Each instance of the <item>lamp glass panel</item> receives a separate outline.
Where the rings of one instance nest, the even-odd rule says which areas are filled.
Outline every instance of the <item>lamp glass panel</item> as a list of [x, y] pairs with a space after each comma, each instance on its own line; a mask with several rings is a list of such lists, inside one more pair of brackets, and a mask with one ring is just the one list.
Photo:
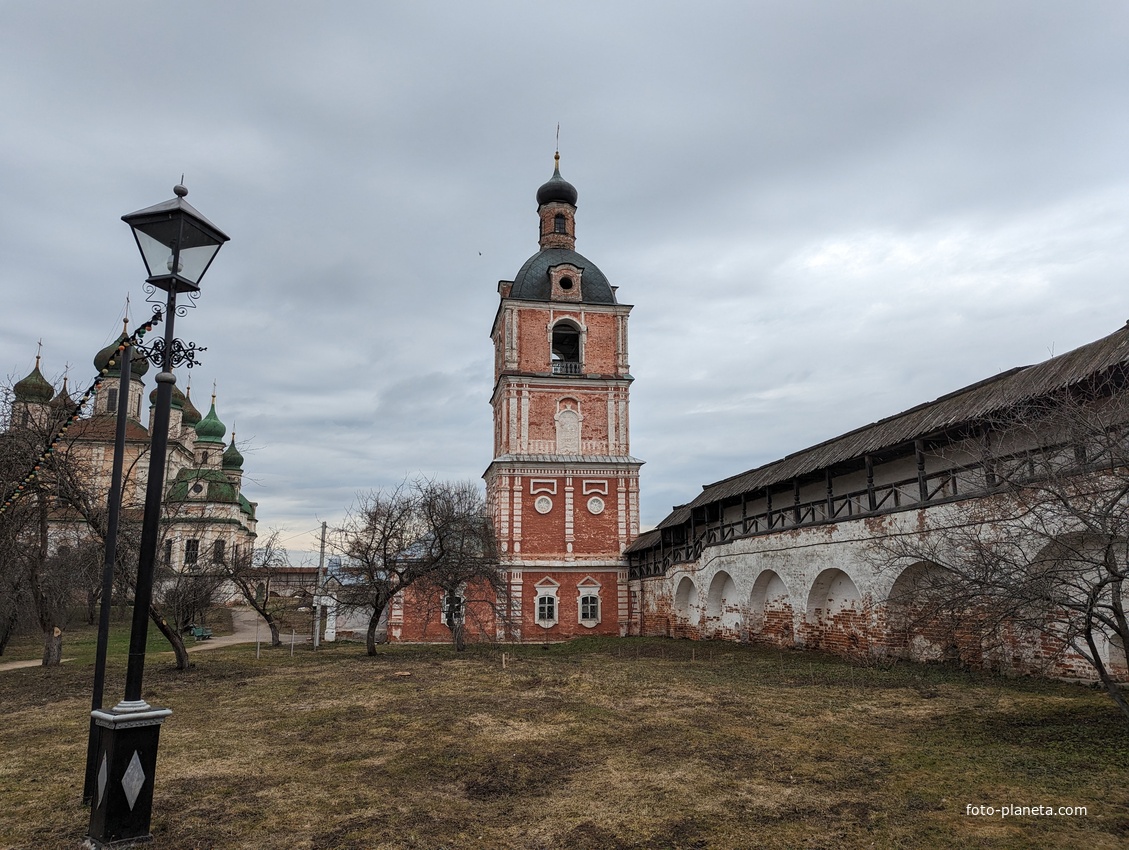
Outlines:
[[160, 241], [139, 228], [135, 228], [134, 232], [150, 277], [168, 274], [168, 261], [171, 252], [168, 244]]
[[[190, 217], [175, 217], [133, 226], [150, 277], [164, 276], [173, 273], [196, 284], [201, 278], [222, 243], [216, 240], [212, 234], [197, 225]], [[180, 268], [170, 269], [174, 247], [180, 241]]]
[[180, 267], [179, 272], [180, 276], [186, 278], [194, 283], [198, 283], [212, 259], [219, 250], [220, 245], [215, 243], [198, 247], [182, 248], [180, 254]]

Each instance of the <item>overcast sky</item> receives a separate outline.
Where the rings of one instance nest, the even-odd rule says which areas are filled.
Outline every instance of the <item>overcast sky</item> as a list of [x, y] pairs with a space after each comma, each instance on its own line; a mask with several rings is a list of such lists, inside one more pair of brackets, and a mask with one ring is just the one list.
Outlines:
[[143, 266], [121, 215], [166, 200], [183, 172], [191, 203], [231, 236], [206, 277], [197, 307], [177, 322], [177, 335], [209, 348], [192, 377], [194, 399], [204, 412], [213, 380], [218, 384], [218, 411], [246, 455], [245, 495], [258, 502], [261, 529], [280, 528], [294, 549], [315, 548], [309, 531], [338, 520], [357, 493], [416, 475], [477, 480], [491, 460], [492, 325], [498, 290], [537, 249], [536, 188], [550, 176], [558, 121], [563, 175], [578, 188], [577, 249], [602, 268], [631, 313], [632, 453], [642, 459], [643, 526], [652, 525], [707, 484], [1018, 365], [1033, 363], [1115, 331], [1129, 316], [1129, 7], [1124, 2], [701, 2], [674, 5], [637, 2], [101, 2], [61, 4], [4, 0], [0, 15], [0, 373], [18, 379], [29, 371], [42, 338], [44, 374], [85, 386], [93, 376], [92, 355], [117, 335], [128, 293], [136, 320], [144, 319]]

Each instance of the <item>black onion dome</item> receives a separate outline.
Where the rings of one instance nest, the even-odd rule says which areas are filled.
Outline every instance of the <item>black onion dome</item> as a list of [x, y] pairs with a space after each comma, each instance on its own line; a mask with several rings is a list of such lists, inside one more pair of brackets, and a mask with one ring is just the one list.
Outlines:
[[515, 277], [509, 296], [514, 299], [534, 301], [550, 301], [552, 292], [549, 270], [559, 264], [569, 264], [583, 269], [580, 284], [582, 296], [581, 303], [605, 304], [617, 304], [612, 287], [602, 272], [595, 264], [573, 250], [561, 248], [548, 248], [540, 251], [527, 260]]
[[577, 203], [578, 195], [576, 188], [570, 183], [562, 178], [559, 169], [559, 157], [558, 155], [553, 176], [538, 189], [536, 197], [539, 206], [554, 202], [563, 202], [575, 207]]

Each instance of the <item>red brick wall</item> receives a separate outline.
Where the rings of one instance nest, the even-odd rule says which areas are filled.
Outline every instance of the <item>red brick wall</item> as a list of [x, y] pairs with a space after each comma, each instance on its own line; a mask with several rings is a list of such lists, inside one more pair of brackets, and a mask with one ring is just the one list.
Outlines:
[[[550, 324], [567, 318], [586, 331], [583, 346], [583, 365], [585, 374], [617, 375], [617, 317], [615, 312], [594, 311], [563, 302], [555, 304], [552, 308], [522, 305], [518, 307], [517, 356], [517, 370], [524, 372], [547, 372], [550, 368]], [[500, 349], [504, 347], [501, 335], [495, 344]], [[496, 357], [496, 369], [500, 369], [501, 359]]]
[[[523, 573], [522, 596], [522, 617], [521, 630], [523, 641], [530, 642], [566, 640], [576, 636], [597, 635], [613, 636], [619, 634], [618, 611], [618, 571], [573, 573], [548, 570], [536, 571], [525, 569]], [[598, 593], [600, 600], [600, 624], [591, 628], [578, 624], [578, 602], [580, 582], [588, 577], [595, 579], [600, 585]], [[558, 603], [557, 625], [547, 629], [537, 624], [537, 582], [547, 577], [559, 583], [556, 592]]]
[[[452, 636], [443, 619], [442, 608], [442, 591], [429, 583], [418, 583], [409, 587], [402, 595], [402, 620], [399, 631], [399, 641], [404, 642], [444, 642], [452, 640]], [[495, 611], [505, 612], [505, 600], [496, 600], [493, 589], [485, 584], [468, 586], [465, 593], [466, 604], [465, 635], [468, 642], [492, 641], [497, 639], [497, 622]]]
[[763, 624], [760, 631], [755, 633], [750, 632], [749, 640], [787, 648], [795, 646], [794, 621], [794, 614], [792, 606], [788, 602], [776, 601], [766, 606], [763, 618]]
[[[591, 514], [587, 506], [592, 495], [581, 495], [582, 488], [578, 486], [574, 498], [574, 533], [573, 550], [574, 554], [585, 555], [606, 554], [612, 557], [619, 557], [618, 536], [618, 495], [615, 489], [615, 480], [609, 482], [610, 492], [606, 495], [597, 495], [605, 504], [603, 512], [597, 515]], [[578, 484], [581, 479], [574, 479]]]

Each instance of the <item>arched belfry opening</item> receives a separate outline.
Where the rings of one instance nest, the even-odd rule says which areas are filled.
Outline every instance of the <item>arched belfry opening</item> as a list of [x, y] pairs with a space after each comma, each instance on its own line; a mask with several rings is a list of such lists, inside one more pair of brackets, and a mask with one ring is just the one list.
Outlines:
[[579, 328], [571, 322], [563, 321], [558, 323], [553, 327], [552, 334], [551, 348], [552, 370], [553, 374], [576, 375], [581, 374], [581, 333]]

